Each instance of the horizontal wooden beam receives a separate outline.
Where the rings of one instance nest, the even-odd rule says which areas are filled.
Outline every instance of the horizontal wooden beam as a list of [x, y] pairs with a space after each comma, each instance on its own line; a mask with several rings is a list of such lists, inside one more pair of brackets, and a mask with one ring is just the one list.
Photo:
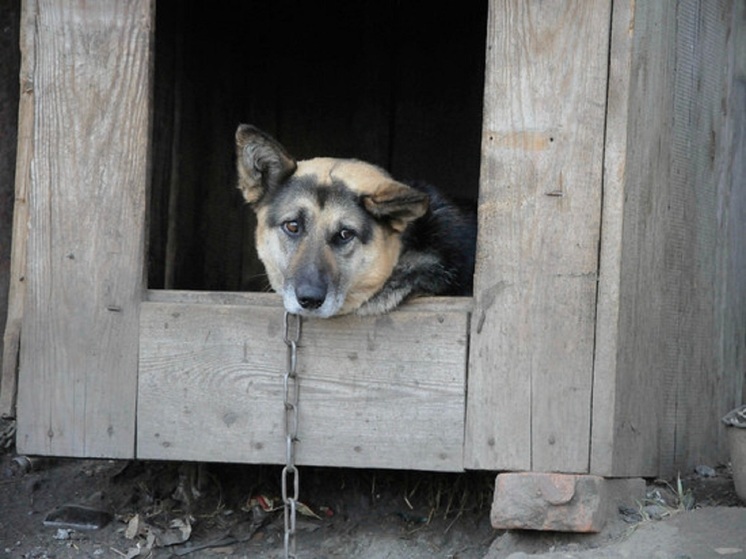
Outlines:
[[[330, 466], [391, 468], [456, 471], [462, 470], [469, 299], [435, 298], [406, 305], [400, 310], [381, 317], [349, 317], [304, 321], [298, 355], [300, 386], [298, 463]], [[141, 309], [141, 325], [137, 453], [139, 458], [260, 463], [281, 463], [285, 461], [283, 376], [286, 365], [286, 347], [283, 341], [283, 311], [279, 297], [273, 294], [150, 292]]]

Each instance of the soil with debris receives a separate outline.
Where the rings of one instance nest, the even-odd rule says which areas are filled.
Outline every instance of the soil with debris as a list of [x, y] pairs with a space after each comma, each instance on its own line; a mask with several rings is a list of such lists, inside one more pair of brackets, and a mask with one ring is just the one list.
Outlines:
[[[281, 505], [281, 468], [270, 466], [68, 459], [26, 458], [7, 451], [0, 456], [0, 557], [33, 558], [113, 557], [264, 558], [284, 557], [284, 520]], [[466, 475], [299, 467], [300, 495], [296, 543], [299, 558], [403, 558], [420, 559], [439, 557], [482, 559], [496, 535], [489, 522], [492, 476], [487, 474]]]
[[[603, 533], [593, 536], [549, 533], [499, 532], [490, 527], [489, 514], [495, 475], [486, 473], [445, 474], [302, 467], [300, 471], [300, 501], [297, 525], [297, 556], [306, 559], [334, 558], [399, 559], [451, 558], [455, 559], [550, 558], [655, 557], [675, 559], [713, 557], [746, 558], [746, 508], [736, 495], [727, 468], [704, 468], [683, 480], [683, 484], [650, 483], [647, 502], [634, 509], [623, 509]], [[16, 456], [6, 434], [5, 447], [0, 443], [0, 558], [122, 558], [149, 557], [224, 558], [284, 557], [280, 467], [215, 464], [36, 458]], [[724, 530], [710, 556], [701, 551], [710, 543], [698, 541], [678, 551], [675, 546], [701, 531], [712, 533], [717, 526]], [[0, 425], [7, 435], [12, 426], [5, 420]], [[736, 543], [727, 540], [735, 533]]]

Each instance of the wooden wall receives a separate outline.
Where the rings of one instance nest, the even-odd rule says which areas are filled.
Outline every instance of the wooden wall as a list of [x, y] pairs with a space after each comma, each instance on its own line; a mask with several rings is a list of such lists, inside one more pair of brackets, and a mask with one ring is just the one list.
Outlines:
[[[285, 362], [277, 352], [279, 308], [276, 295], [144, 292], [146, 186], [152, 180], [150, 287], [255, 288], [250, 221], [232, 184], [232, 134], [238, 121], [251, 121], [274, 133], [302, 158], [316, 153], [364, 156], [406, 176], [434, 169], [435, 181], [472, 199], [479, 184], [480, 235], [473, 305], [456, 300], [418, 302], [390, 317], [322, 322], [309, 328], [307, 372], [312, 449], [303, 461], [361, 466], [581, 472], [612, 476], [669, 475], [697, 463], [724, 460], [720, 417], [743, 398], [746, 366], [746, 167], [745, 15], [742, 1], [683, 0], [673, 3], [494, 0], [489, 3], [486, 56], [472, 54], [476, 12], [426, 12], [427, 26], [400, 3], [341, 3], [330, 20], [304, 5], [295, 11], [236, 2], [216, 8], [197, 2], [160, 3], [153, 81], [153, 1], [97, 3], [30, 0], [24, 4], [21, 41], [23, 56], [14, 247], [24, 280], [13, 296], [22, 312], [18, 417], [19, 451], [37, 454], [132, 457], [141, 457], [204, 460], [278, 460], [277, 415], [255, 418], [251, 395], [277, 400], [277, 387], [265, 382]], [[322, 404], [328, 396], [348, 413], [360, 401], [373, 420], [347, 431]], [[387, 397], [404, 398], [396, 413], [408, 427], [424, 417], [430, 430], [395, 432], [385, 412]], [[204, 427], [220, 445], [191, 446], [193, 426]], [[247, 432], [231, 428], [256, 422], [254, 446], [237, 448]], [[402, 374], [408, 344], [417, 347], [411, 378]], [[346, 452], [331, 455], [335, 435], [340, 435]], [[477, 92], [485, 82], [484, 122]], [[353, 33], [346, 21], [364, 22]]]
[[670, 475], [698, 464], [727, 460], [720, 417], [742, 399], [746, 366], [746, 249], [743, 132], [746, 115], [743, 100], [744, 23], [742, 3], [691, 1], [671, 3], [617, 2], [610, 4], [569, 1], [558, 5], [508, 1], [491, 3], [486, 71], [480, 221], [467, 408], [466, 468], [588, 472], [604, 475]]
[[720, 417], [742, 402], [746, 359], [746, 195], [743, 157], [746, 120], [743, 61], [746, 56], [746, 24], [742, 2], [689, 0], [673, 3], [614, 2], [606, 146], [603, 227], [597, 321], [591, 470], [605, 475], [670, 475], [702, 463], [715, 464], [728, 458]]

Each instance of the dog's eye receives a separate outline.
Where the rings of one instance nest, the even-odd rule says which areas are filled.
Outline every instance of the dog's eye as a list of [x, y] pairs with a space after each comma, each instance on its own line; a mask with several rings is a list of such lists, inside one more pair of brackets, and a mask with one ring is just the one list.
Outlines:
[[290, 220], [282, 223], [282, 228], [288, 235], [292, 236], [296, 236], [301, 232], [301, 227], [298, 221]]
[[345, 243], [349, 242], [356, 237], [355, 231], [351, 229], [343, 228], [337, 234], [337, 238], [340, 243]]

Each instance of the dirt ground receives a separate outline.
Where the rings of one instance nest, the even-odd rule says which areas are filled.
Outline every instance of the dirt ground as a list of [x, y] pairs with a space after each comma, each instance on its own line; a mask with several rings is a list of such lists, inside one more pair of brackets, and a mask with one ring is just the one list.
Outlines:
[[[397, 559], [520, 559], [526, 557], [592, 559], [626, 557], [674, 559], [746, 558], [746, 508], [736, 495], [727, 468], [706, 469], [685, 478], [680, 493], [672, 483], [649, 484], [649, 500], [638, 507], [621, 511], [602, 534], [591, 536], [545, 533], [497, 532], [488, 523], [495, 475], [486, 473], [452, 474], [306, 468], [300, 470], [300, 497], [308, 509], [298, 518], [297, 556], [306, 559], [336, 558]], [[283, 514], [278, 507], [281, 475], [278, 467], [216, 464], [204, 465], [157, 462], [31, 458], [17, 456], [6, 436], [5, 449], [0, 443], [0, 557], [32, 559], [87, 557], [95, 558], [150, 557], [224, 558], [283, 557]], [[714, 543], [702, 540], [700, 532], [717, 539]]]

